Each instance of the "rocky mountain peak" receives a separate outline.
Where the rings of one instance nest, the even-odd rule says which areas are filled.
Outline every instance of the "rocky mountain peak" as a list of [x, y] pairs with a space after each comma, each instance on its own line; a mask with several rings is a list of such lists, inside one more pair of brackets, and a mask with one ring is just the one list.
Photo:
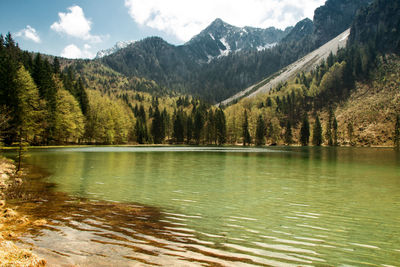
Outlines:
[[134, 43], [136, 41], [130, 40], [132, 41], [119, 41], [112, 47], [108, 49], [101, 50], [98, 52], [97, 53], [95, 58], [97, 59], [100, 58], [107, 56], [116, 52], [128, 46], [129, 45]]

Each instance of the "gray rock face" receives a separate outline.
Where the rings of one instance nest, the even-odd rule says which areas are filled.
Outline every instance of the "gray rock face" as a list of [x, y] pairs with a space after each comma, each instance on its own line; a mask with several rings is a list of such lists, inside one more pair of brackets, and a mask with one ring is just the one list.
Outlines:
[[273, 47], [283, 39], [290, 31], [293, 27], [289, 27], [283, 31], [272, 27], [264, 29], [249, 27], [235, 27], [219, 19], [217, 19], [205, 29], [184, 45], [198, 56], [197, 57], [203, 61], [209, 61], [215, 58], [228, 55], [228, 53], [249, 50], [254, 50], [259, 51]]

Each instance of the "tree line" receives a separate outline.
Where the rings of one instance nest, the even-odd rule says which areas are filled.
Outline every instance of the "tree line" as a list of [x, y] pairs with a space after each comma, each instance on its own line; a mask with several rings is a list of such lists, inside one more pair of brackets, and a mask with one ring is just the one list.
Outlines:
[[[345, 99], [353, 89], [356, 81], [366, 79], [376, 64], [376, 55], [366, 52], [365, 47], [352, 47], [340, 50], [336, 56], [332, 55], [316, 69], [308, 73], [300, 73], [292, 80], [279, 85], [271, 92], [254, 100], [242, 100], [237, 104], [223, 109], [214, 107], [201, 100], [188, 96], [177, 96], [165, 95], [160, 97], [128, 88], [124, 90], [110, 91], [88, 89], [89, 80], [83, 75], [61, 60], [38, 54], [32, 54], [21, 50], [9, 34], [0, 38], [0, 135], [6, 145], [27, 143], [35, 145], [84, 144], [124, 144], [128, 143], [149, 144], [183, 144], [202, 145], [213, 144], [274, 145], [278, 144], [323, 145], [335, 146], [340, 144], [338, 136], [340, 131], [335, 114], [335, 104]], [[353, 124], [350, 120], [342, 131], [346, 131], [350, 145], [355, 145]], [[398, 146], [400, 137], [398, 122], [393, 141]], [[321, 112], [324, 108], [327, 115], [321, 120]]]

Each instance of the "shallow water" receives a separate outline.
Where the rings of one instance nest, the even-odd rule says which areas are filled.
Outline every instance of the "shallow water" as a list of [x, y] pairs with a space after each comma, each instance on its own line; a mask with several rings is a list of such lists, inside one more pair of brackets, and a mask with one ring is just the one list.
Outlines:
[[[39, 246], [38, 252], [57, 262], [93, 265], [133, 265], [138, 264], [181, 265], [295, 265], [387, 265], [397, 266], [400, 261], [400, 160], [400, 154], [388, 149], [363, 148], [214, 148], [172, 147], [92, 147], [86, 148], [37, 149], [30, 151], [29, 163], [44, 168], [51, 173], [45, 180], [56, 185], [46, 189], [52, 192], [66, 192], [73, 198], [60, 201], [42, 200], [44, 204], [30, 211], [49, 218], [49, 225], [26, 236], [23, 241]], [[105, 204], [104, 200], [121, 204]]]

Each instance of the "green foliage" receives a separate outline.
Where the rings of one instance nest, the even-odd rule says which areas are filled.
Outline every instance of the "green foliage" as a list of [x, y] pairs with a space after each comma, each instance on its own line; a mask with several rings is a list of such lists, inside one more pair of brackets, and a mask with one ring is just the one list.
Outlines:
[[[222, 144], [228, 141], [236, 144], [242, 136], [244, 145], [251, 144], [251, 136], [255, 137], [256, 144], [263, 144], [265, 135], [267, 143], [276, 144], [282, 139], [288, 144], [293, 143], [293, 133], [297, 134], [300, 125], [300, 143], [307, 146], [310, 134], [307, 115], [325, 110], [327, 106], [333, 106], [346, 100], [352, 92], [355, 82], [371, 79], [377, 63], [377, 51], [397, 53], [399, 45], [397, 28], [398, 16], [388, 16], [398, 10], [398, 5], [386, 0], [376, 0], [374, 4], [360, 12], [353, 26], [349, 47], [338, 51], [337, 55], [330, 54], [325, 62], [309, 73], [299, 73], [294, 79], [280, 84], [267, 95], [260, 97], [254, 102], [245, 100], [223, 110], [205, 104], [194, 97], [180, 95], [176, 93], [191, 93], [213, 102], [221, 100], [275, 72], [313, 49], [326, 38], [330, 38], [345, 29], [357, 9], [369, 1], [328, 0], [323, 8], [316, 12], [315, 26], [307, 19], [294, 28], [300, 31], [305, 25], [306, 35], [295, 32], [281, 43], [273, 48], [261, 52], [243, 51], [213, 60], [210, 64], [199, 63], [194, 55], [188, 60], [187, 53], [193, 53], [182, 47], [175, 47], [167, 44], [158, 38], [151, 38], [135, 45], [131, 50], [126, 50], [101, 60], [78, 60], [72, 61], [22, 52], [9, 34], [0, 38], [0, 105], [5, 107], [1, 114], [8, 114], [7, 124], [3, 132], [5, 143], [24, 141], [36, 144], [84, 143], [94, 143], [111, 144], [133, 142], [142, 143], [182, 142], [191, 143], [194, 138], [196, 144]], [[338, 145], [338, 123], [332, 111], [326, 124], [325, 138], [329, 145]], [[355, 144], [353, 124], [348, 122], [348, 133], [350, 144]], [[322, 144], [317, 140], [319, 129], [314, 129], [313, 144]], [[334, 9], [344, 11], [343, 14], [334, 14]], [[175, 90], [166, 90], [165, 85]], [[264, 126], [258, 118], [263, 118]]]
[[264, 145], [265, 143], [265, 133], [266, 129], [264, 120], [262, 116], [263, 115], [259, 115], [257, 122], [256, 128], [255, 143], [258, 146]]
[[318, 118], [318, 114], [315, 119], [315, 121], [313, 129], [313, 145], [317, 146], [321, 146], [322, 142], [323, 142], [322, 137], [322, 128], [319, 117]]
[[10, 122], [11, 117], [9, 113], [9, 112], [5, 106], [4, 107], [0, 107], [0, 146], [4, 145], [3, 144], [4, 133], [5, 129], [7, 129], [9, 125], [9, 120]]
[[218, 145], [222, 145], [225, 143], [226, 143], [227, 138], [226, 121], [225, 115], [223, 110], [220, 108], [216, 110], [215, 115], [215, 122], [217, 135], [217, 139]]
[[32, 141], [35, 135], [40, 133], [42, 129], [41, 130], [39, 122], [42, 114], [42, 108], [41, 103], [39, 97], [39, 93], [37, 88], [32, 78], [22, 65], [18, 70], [16, 75], [15, 84], [17, 100], [17, 104], [16, 113], [14, 114], [17, 126], [16, 129], [19, 140], [23, 139], [27, 141]]
[[[329, 146], [332, 146], [334, 143], [332, 134], [333, 122], [334, 116], [333, 111], [330, 107], [329, 114], [329, 118], [326, 124], [325, 134], [325, 138], [328, 143]], [[336, 122], [336, 126], [337, 128], [337, 124]], [[337, 135], [337, 133], [335, 134]], [[335, 137], [337, 138], [337, 136]]]
[[55, 116], [56, 120], [55, 122], [54, 137], [57, 143], [75, 143], [80, 141], [84, 134], [84, 117], [77, 101], [69, 92], [62, 88], [60, 88], [57, 93], [56, 100], [56, 104], [57, 106]]
[[291, 145], [293, 142], [293, 138], [292, 129], [291, 125], [290, 120], [288, 120], [286, 125], [285, 134], [285, 142], [287, 145]]
[[305, 114], [304, 116], [301, 127], [300, 132], [300, 142], [302, 146], [308, 146], [309, 142], [310, 132], [310, 127], [307, 114], [306, 116]]
[[133, 129], [133, 118], [128, 114], [130, 114], [122, 103], [116, 100], [113, 100], [94, 91], [89, 91], [89, 106], [90, 104], [89, 113], [87, 119], [86, 130], [86, 138], [88, 142], [93, 142], [105, 144], [119, 144], [126, 143], [128, 140], [130, 129]]
[[244, 118], [242, 126], [242, 132], [243, 142], [243, 146], [250, 145], [251, 143], [251, 137], [249, 131], [249, 126], [248, 119], [247, 110], [244, 110]]
[[153, 137], [153, 141], [155, 144], [159, 144], [163, 142], [164, 136], [163, 131], [162, 133], [163, 127], [163, 125], [161, 125], [165, 122], [162, 119], [158, 106], [156, 106], [153, 114], [153, 118], [151, 128], [151, 133]]
[[[174, 136], [176, 142], [179, 143], [183, 143], [184, 141], [184, 131], [185, 117], [182, 109], [174, 112], [173, 132], [173, 138]], [[195, 136], [196, 142], [198, 142], [199, 144], [200, 139], [199, 135], [196, 135], [196, 129], [195, 132]], [[197, 128], [196, 125], [196, 117], [195, 120], [195, 129]]]
[[333, 144], [334, 146], [338, 146], [339, 145], [338, 142], [338, 124], [335, 116], [334, 118], [332, 127], [333, 131]]
[[[199, 109], [196, 109], [194, 117], [194, 123], [193, 136], [195, 140], [196, 144], [200, 144], [200, 140], [201, 138], [202, 132], [204, 125], [204, 121], [202, 113]], [[207, 132], [211, 132], [213, 131], [209, 131]]]
[[188, 117], [187, 117], [186, 134], [186, 140], [187, 144], [190, 144], [193, 137], [193, 120], [191, 116], [190, 116]]
[[400, 150], [400, 115], [397, 115], [396, 118], [394, 133], [394, 145], [395, 149]]
[[354, 131], [353, 124], [352, 122], [348, 122], [347, 127], [348, 135], [349, 143], [352, 147], [353, 146], [355, 145], [354, 138]]

